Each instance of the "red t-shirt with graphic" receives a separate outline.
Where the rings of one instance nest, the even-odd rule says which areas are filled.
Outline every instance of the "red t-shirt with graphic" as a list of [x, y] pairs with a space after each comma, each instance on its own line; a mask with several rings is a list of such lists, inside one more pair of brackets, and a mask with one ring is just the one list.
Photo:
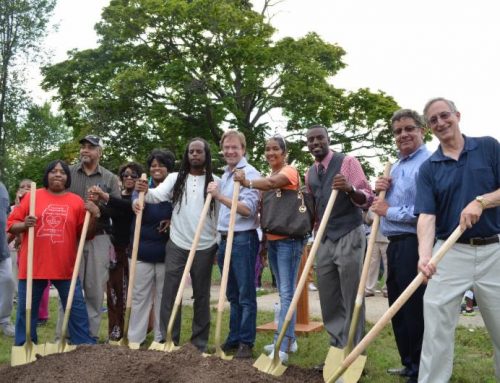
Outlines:
[[[33, 265], [33, 279], [71, 279], [76, 258], [77, 242], [82, 229], [86, 211], [83, 199], [79, 196], [70, 192], [62, 194], [53, 194], [43, 188], [36, 191], [36, 200], [35, 215], [37, 219], [35, 230]], [[24, 222], [25, 217], [29, 214], [29, 204], [30, 200], [29, 192], [21, 201], [19, 206], [14, 209], [8, 218], [7, 231], [15, 223]], [[27, 279], [27, 258], [28, 236], [27, 231], [23, 237], [19, 253], [19, 279]]]

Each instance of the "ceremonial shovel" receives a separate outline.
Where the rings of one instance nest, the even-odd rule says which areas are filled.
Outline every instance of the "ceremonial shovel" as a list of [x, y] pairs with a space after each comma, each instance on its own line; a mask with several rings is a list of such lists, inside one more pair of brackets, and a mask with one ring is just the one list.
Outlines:
[[300, 278], [291, 303], [288, 310], [280, 333], [274, 347], [273, 358], [262, 353], [254, 364], [254, 367], [263, 372], [276, 376], [281, 376], [285, 371], [287, 367], [281, 363], [279, 356], [279, 352], [281, 344], [291, 320], [301, 294], [308, 277], [309, 271], [313, 264], [315, 256], [320, 244], [334, 204], [339, 190], [332, 190], [317, 232], [310, 252]]
[[[25, 317], [26, 340], [23, 346], [13, 346], [11, 353], [11, 365], [14, 366], [30, 363], [36, 359], [36, 355], [45, 355], [45, 345], [38, 345], [33, 343], [31, 339], [32, 296], [33, 274], [33, 258], [35, 227], [29, 227], [28, 232], [27, 266], [26, 308]], [[31, 216], [35, 216], [36, 184], [35, 182], [31, 182], [30, 196], [29, 215]]]
[[69, 291], [63, 321], [61, 335], [61, 339], [56, 343], [46, 343], [45, 350], [46, 355], [72, 351], [76, 349], [76, 345], [69, 345], [66, 340], [71, 309], [73, 301], [76, 284], [78, 278], [82, 255], [90, 221], [90, 212], [87, 210], [85, 217], [78, 248], [74, 267]]
[[171, 312], [168, 324], [165, 343], [153, 342], [148, 349], [153, 350], [172, 352], [180, 347], [174, 345], [172, 338], [173, 327], [180, 306], [182, 302], [182, 298], [186, 283], [192, 266], [201, 235], [212, 199], [212, 195], [208, 192], [205, 202], [198, 224], [190, 251], [186, 263], [176, 297], [173, 308]]
[[[365, 258], [359, 284], [349, 330], [347, 345], [344, 349], [331, 346], [327, 355], [323, 371], [323, 375], [324, 379], [331, 375], [341, 364], [343, 359], [352, 351], [357, 327], [359, 323], [359, 318], [364, 298], [364, 292], [374, 245], [376, 240], [377, 234], [379, 227], [380, 217], [375, 213], [370, 234]], [[358, 379], [361, 375], [366, 361], [366, 355], [360, 355], [352, 367], [351, 372], [354, 376], [354, 371], [359, 374]], [[387, 163], [384, 170], [384, 176], [388, 178], [392, 164]], [[380, 192], [379, 197], [382, 201], [385, 198], [386, 190]]]
[[[127, 294], [127, 299], [124, 320], [124, 325], [122, 337], [119, 341], [110, 341], [108, 344], [124, 346], [128, 346], [132, 349], [139, 349], [140, 345], [136, 343], [129, 342], [128, 335], [129, 324], [131, 312], [133, 291], [138, 251], [139, 245], [143, 211], [144, 209], [144, 200], [145, 192], [139, 192], [138, 203], [141, 209], [136, 215], [133, 241], [132, 254], [130, 264], [129, 282]], [[141, 180], [147, 180], [147, 176], [144, 172], [141, 176]]]
[[[324, 381], [330, 383], [336, 382], [340, 378], [343, 383], [354, 383], [359, 380], [359, 376], [356, 371], [351, 371], [351, 365], [355, 366], [357, 360], [360, 355], [368, 346], [417, 289], [421, 285], [425, 278], [424, 273], [420, 272], [418, 274], [388, 310], [377, 322], [368, 333], [344, 360], [338, 368], [329, 376]], [[463, 233], [459, 225], [434, 255], [430, 261], [435, 267], [447, 252]]]

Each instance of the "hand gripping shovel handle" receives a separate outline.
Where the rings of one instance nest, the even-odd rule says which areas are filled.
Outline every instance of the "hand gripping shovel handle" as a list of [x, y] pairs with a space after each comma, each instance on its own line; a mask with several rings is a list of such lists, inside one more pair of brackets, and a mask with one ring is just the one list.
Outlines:
[[[423, 282], [425, 277], [421, 271], [419, 273], [382, 317], [377, 322], [368, 333], [344, 360], [341, 365], [327, 381], [325, 382], [332, 383], [342, 376], [347, 369], [361, 354], [375, 338], [392, 318], [407, 301], [415, 291]], [[454, 244], [462, 234], [463, 230], [458, 226], [429, 261], [435, 266], [439, 263], [446, 253]]]
[[179, 287], [177, 293], [173, 309], [171, 313], [167, 329], [167, 336], [166, 334], [167, 342], [171, 340], [173, 327], [179, 306], [180, 306], [187, 279], [191, 269], [199, 242], [201, 235], [210, 206], [212, 199], [212, 195], [208, 192], [203, 209], [201, 213], [200, 217], [191, 248], [188, 256]]
[[[136, 216], [134, 231], [132, 252], [131, 257], [129, 277], [129, 283], [127, 293], [127, 298], [125, 315], [124, 320], [123, 338], [127, 341], [128, 337], [128, 332], [130, 317], [132, 303], [132, 299], [135, 276], [136, 267], [138, 251], [144, 206], [145, 192], [139, 192], [138, 203], [141, 209]], [[141, 180], [147, 180], [147, 176], [144, 172], [141, 176]]]
[[217, 311], [217, 315], [215, 337], [216, 350], [218, 348], [217, 352], [220, 353], [220, 343], [222, 320], [222, 315], [224, 307], [229, 271], [234, 233], [234, 229], [236, 218], [237, 208], [240, 186], [240, 182], [235, 181], [234, 184], [232, 198], [228, 231], [228, 235], [226, 240], [226, 244], [222, 274]]
[[[372, 224], [362, 271], [359, 284], [354, 308], [349, 331], [347, 344], [346, 345], [345, 354], [348, 354], [353, 348], [354, 338], [358, 324], [360, 311], [363, 303], [365, 289], [373, 250], [377, 236], [380, 222], [380, 216], [374, 213], [374, 218]], [[391, 168], [391, 164], [389, 161], [385, 166], [383, 175], [388, 178]], [[379, 200], [385, 200], [386, 191], [384, 190], [379, 193]]]
[[278, 352], [287, 329], [300, 298], [300, 296], [308, 278], [309, 271], [314, 262], [315, 256], [320, 245], [336, 199], [339, 191], [332, 189], [327, 205], [324, 212], [317, 232], [315, 236], [314, 241], [308, 256], [306, 263], [302, 272], [293, 297], [285, 318], [285, 320], [275, 346], [274, 360], [280, 357]]
[[[32, 300], [33, 278], [33, 261], [34, 245], [35, 227], [29, 227], [28, 232], [27, 266], [27, 277], [26, 300], [26, 316], [25, 320], [26, 326], [26, 343], [28, 347], [32, 345], [31, 334], [31, 322]], [[30, 216], [35, 216], [36, 196], [36, 182], [31, 182], [30, 196], [29, 213]]]
[[69, 291], [66, 305], [62, 327], [61, 338], [61, 345], [65, 346], [64, 345], [66, 341], [67, 332], [70, 314], [73, 301], [76, 284], [78, 278], [81, 261], [84, 247], [88, 230], [91, 215], [89, 211], [86, 211], [83, 227], [82, 229], [75, 262]]

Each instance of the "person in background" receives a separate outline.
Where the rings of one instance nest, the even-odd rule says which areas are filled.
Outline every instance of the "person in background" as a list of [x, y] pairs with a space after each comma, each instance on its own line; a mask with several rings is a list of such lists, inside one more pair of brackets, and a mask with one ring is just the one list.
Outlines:
[[[386, 283], [387, 271], [387, 253], [388, 240], [382, 233], [380, 229], [378, 229], [371, 256], [367, 279], [365, 289], [365, 297], [371, 297], [375, 295], [377, 284], [381, 270], [381, 265], [383, 268], [383, 275], [384, 285], [382, 289], [382, 293], [384, 297], [387, 297], [387, 287]], [[370, 209], [363, 212], [363, 220], [370, 228], [373, 222], [373, 214]], [[370, 237], [368, 233], [366, 237]]]
[[6, 229], [7, 215], [10, 209], [9, 204], [9, 198], [8, 193], [3, 183], [0, 181], [0, 331], [6, 336], [13, 337], [15, 333], [15, 330], [10, 318], [13, 307], [13, 303], [15, 291], [15, 283], [12, 272], [12, 263], [10, 257], [10, 253], [7, 241]]
[[108, 335], [110, 340], [116, 341], [122, 338], [123, 334], [124, 318], [127, 296], [129, 269], [127, 253], [129, 249], [131, 234], [131, 227], [135, 216], [131, 206], [132, 196], [135, 186], [137, 180], [143, 172], [142, 166], [135, 162], [130, 162], [121, 166], [118, 173], [122, 188], [120, 199], [103, 191], [97, 184], [89, 189], [89, 198], [97, 204], [100, 200], [104, 206], [103, 211], [112, 219], [111, 232], [111, 242], [113, 243], [115, 256], [110, 263], [109, 279], [107, 285]]

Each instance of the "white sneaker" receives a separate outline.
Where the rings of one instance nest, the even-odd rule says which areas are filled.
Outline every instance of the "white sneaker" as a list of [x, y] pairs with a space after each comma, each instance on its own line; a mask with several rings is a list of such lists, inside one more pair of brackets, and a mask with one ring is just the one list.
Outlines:
[[[288, 361], [288, 354], [285, 352], [279, 351], [279, 358], [282, 363], [287, 363]], [[274, 356], [274, 349], [269, 356], [272, 359]]]
[[[269, 354], [273, 352], [274, 348], [274, 342], [273, 344], [269, 344], [264, 346], [264, 351]], [[298, 344], [296, 340], [291, 344], [290, 349], [290, 353], [294, 353], [298, 351]]]
[[4, 335], [8, 337], [14, 337], [15, 333], [15, 328], [9, 321], [8, 323], [4, 323], [0, 324], [0, 327]]
[[315, 287], [314, 283], [310, 282], [312, 283], [309, 283], [308, 287], [309, 291], [316, 291], [318, 290], [316, 286]]

